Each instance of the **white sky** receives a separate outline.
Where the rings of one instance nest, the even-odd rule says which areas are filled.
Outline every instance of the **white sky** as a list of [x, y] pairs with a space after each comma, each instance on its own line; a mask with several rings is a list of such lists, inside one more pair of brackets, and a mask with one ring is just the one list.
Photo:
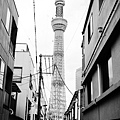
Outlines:
[[[75, 91], [75, 75], [76, 69], [77, 69], [82, 66], [81, 44], [82, 40], [82, 35], [81, 33], [83, 28], [84, 22], [86, 15], [89, 2], [89, 0], [65, 0], [64, 13], [64, 17], [68, 22], [68, 24], [65, 32], [64, 33], [64, 50], [65, 78], [65, 82], [68, 87], [72, 92], [73, 94]], [[47, 55], [52, 55], [53, 53], [53, 47], [54, 33], [52, 28], [51, 23], [52, 18], [55, 18], [55, 3], [54, 5], [55, 0], [35, 0], [36, 12], [36, 20], [37, 40], [37, 52], [39, 56], [40, 54]], [[33, 4], [33, 0], [15, 0], [19, 15], [18, 26], [18, 31], [17, 42], [20, 43], [28, 43], [30, 51], [31, 52], [34, 63], [35, 65], [35, 45], [34, 24]], [[50, 76], [46, 76], [44, 80], [46, 90], [47, 98], [49, 101], [49, 96], [51, 88], [50, 89], [51, 81]], [[66, 92], [67, 108], [72, 98], [72, 96], [70, 92], [66, 89]]]

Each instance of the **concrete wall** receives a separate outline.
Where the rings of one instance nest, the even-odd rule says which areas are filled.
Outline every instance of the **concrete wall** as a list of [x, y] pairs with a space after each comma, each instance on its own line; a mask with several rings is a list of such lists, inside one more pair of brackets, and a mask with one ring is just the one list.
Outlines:
[[[26, 119], [28, 114], [28, 111], [27, 112], [28, 107], [27, 102], [28, 104], [28, 98], [31, 102], [32, 104], [33, 97], [32, 99], [33, 91], [34, 93], [36, 89], [36, 85], [34, 76], [32, 76], [33, 90], [30, 90], [29, 86], [30, 78], [30, 74], [33, 75], [34, 73], [34, 67], [32, 59], [30, 54], [29, 51], [24, 51], [24, 50], [22, 51], [17, 51], [15, 55], [15, 63], [14, 67], [22, 67], [22, 76], [23, 78], [21, 83], [17, 83], [17, 84], [19, 87], [21, 91], [22, 92], [18, 94], [17, 104], [16, 109], [16, 116], [18, 116], [24, 119]], [[29, 114], [31, 114], [31, 115], [35, 114], [36, 111], [31, 110], [31, 112]], [[32, 106], [31, 108], [35, 110]], [[27, 76], [29, 77], [26, 77]], [[27, 78], [24, 78], [25, 77]]]
[[84, 111], [83, 119], [86, 120], [109, 120], [116, 119], [120, 119], [120, 113], [119, 115], [120, 111], [120, 102], [119, 98], [120, 100], [120, 95], [118, 91], [120, 90], [120, 89], [117, 91], [116, 91], [102, 100], [98, 102], [97, 103], [92, 105], [90, 109], [89, 107], [88, 109]]
[[[120, 79], [120, 33], [117, 34], [119, 35], [114, 36], [115, 39], [112, 39], [116, 42], [113, 44], [112, 50], [112, 54], [113, 68], [113, 76], [114, 76], [113, 80], [113, 84], [117, 83]], [[116, 38], [118, 40], [115, 40]]]
[[99, 89], [98, 80], [98, 73], [97, 68], [93, 75], [92, 79], [93, 89], [93, 99], [97, 98], [99, 95], [99, 91], [98, 87]]
[[[99, 12], [99, 2], [97, 1], [93, 1], [93, 3], [91, 9], [91, 10], [88, 15], [88, 23], [87, 21], [84, 33], [85, 43], [84, 42], [85, 50], [84, 48], [85, 54], [85, 68], [86, 72], [90, 70], [92, 65], [93, 65], [99, 54], [101, 50], [105, 44], [111, 33], [113, 29], [119, 18], [119, 13], [120, 15], [118, 8], [116, 12], [116, 15], [115, 16], [110, 15], [113, 13], [113, 9], [116, 4], [115, 5], [116, 0], [114, 1], [105, 0], [103, 3], [102, 7]], [[90, 17], [91, 13], [93, 13], [93, 34], [90, 42], [88, 45], [88, 24]], [[99, 32], [98, 28], [101, 27], [102, 27], [105, 33], [107, 29], [107, 34], [106, 32], [102, 38], [101, 37], [101, 32]], [[113, 17], [115, 18], [112, 23], [110, 21], [112, 18]], [[111, 26], [108, 24], [112, 24]], [[103, 38], [104, 36], [104, 40], [102, 40]], [[111, 18], [109, 17], [111, 16]]]
[[[5, 86], [7, 82], [6, 79], [8, 66], [10, 69], [12, 74], [14, 63], [14, 59], [12, 55], [10, 53], [9, 48], [10, 40], [10, 36], [12, 24], [12, 17], [14, 17], [16, 25], [17, 27], [18, 21], [18, 13], [15, 5], [14, 0], [0, 0], [0, 55], [5, 63], [5, 71], [3, 85], [3, 90], [0, 89], [0, 100], [1, 98], [0, 103], [0, 120], [8, 120], [9, 118], [9, 106], [3, 107], [3, 105], [5, 102], [6, 99], [6, 102], [9, 102], [9, 96], [11, 95], [6, 92], [5, 91]], [[6, 22], [7, 10], [7, 8], [11, 9], [10, 10], [11, 18], [9, 26], [9, 30], [8, 32], [5, 26]], [[10, 85], [11, 87], [11, 84]]]
[[[88, 15], [89, 16], [92, 11], [93, 11], [94, 22], [94, 30], [92, 38], [89, 44], [87, 43], [88, 41], [87, 36], [88, 31], [87, 26], [89, 21], [89, 17], [88, 17], [88, 21], [86, 23], [86, 27], [84, 32], [85, 38], [85, 67], [84, 72], [85, 70], [85, 74], [83, 77], [83, 85], [85, 85], [85, 107], [83, 110], [83, 119], [86, 120], [103, 120], [120, 119], [120, 91], [120, 73], [120, 65], [119, 61], [120, 57], [120, 34], [119, 30], [120, 26], [120, 4], [118, 0], [111, 1], [107, 0], [104, 0], [101, 8], [100, 11], [98, 6], [99, 6], [98, 2], [100, 2], [94, 0]], [[97, 64], [101, 64], [100, 62], [104, 63], [104, 57], [108, 55], [107, 54], [108, 52], [111, 53], [112, 61], [113, 72], [112, 85], [104, 91], [97, 96], [100, 91], [97, 90], [99, 90], [97, 85], [101, 83], [98, 83], [98, 75], [97, 70], [94, 69], [97, 67]], [[87, 88], [88, 82], [91, 78], [93, 82], [93, 98], [94, 98], [89, 104], [88, 101], [88, 92]], [[98, 33], [98, 27], [102, 27], [102, 31]], [[96, 16], [94, 16], [95, 13]], [[105, 81], [105, 79], [102, 80]]]
[[[85, 34], [84, 33], [85, 37], [85, 42], [84, 47], [85, 45], [85, 51], [84, 49], [85, 53], [85, 68], [86, 68], [88, 64], [93, 52], [93, 48], [94, 48], [98, 39], [99, 34], [98, 33], [98, 0], [94, 0], [93, 3], [93, 7], [92, 5], [91, 10], [88, 17], [88, 21], [86, 25]], [[89, 45], [88, 43], [88, 22], [89, 24], [90, 17], [93, 12], [93, 34], [91, 38]]]

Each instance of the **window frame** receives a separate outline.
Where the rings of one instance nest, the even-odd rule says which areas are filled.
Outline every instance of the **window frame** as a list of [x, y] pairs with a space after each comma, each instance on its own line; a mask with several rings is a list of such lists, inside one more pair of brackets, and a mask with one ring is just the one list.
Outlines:
[[7, 7], [6, 19], [5, 23], [5, 27], [9, 35], [10, 31], [10, 27], [11, 17], [11, 12], [9, 7]]
[[15, 49], [16, 45], [17, 31], [18, 29], [14, 18], [13, 15], [11, 19], [12, 19], [11, 31], [10, 36], [9, 49], [9, 51], [13, 58], [14, 56], [15, 58]]
[[91, 79], [91, 101], [95, 100], [94, 99], [94, 94], [93, 89], [94, 91], [93, 85], [93, 81]]
[[89, 44], [93, 35], [93, 13], [91, 13], [90, 18], [88, 25], [88, 44]]
[[[3, 79], [0, 78], [0, 82], [1, 80], [0, 85], [0, 89], [3, 89], [4, 80], [5, 72], [5, 63], [1, 56], [0, 57], [0, 75], [2, 78]], [[1, 70], [2, 68], [1, 67], [2, 63], [1, 65], [2, 62], [4, 66], [3, 70]], [[2, 73], [3, 74], [1, 74], [1, 73]]]
[[87, 84], [86, 88], [87, 86], [87, 102], [89, 105], [92, 101], [91, 88], [91, 81], [92, 83], [91, 79]]
[[[106, 55], [102, 55], [101, 58], [101, 59], [98, 64], [99, 66], [99, 74], [100, 88], [100, 93], [102, 94], [103, 93], [110, 88], [113, 84], [112, 80], [113, 81], [113, 67], [112, 60], [111, 49], [107, 49], [109, 50], [106, 52]], [[112, 73], [112, 76], [109, 75], [109, 71], [110, 72]], [[103, 59], [104, 57], [104, 61], [103, 63]], [[111, 63], [111, 67], [110, 65]]]
[[108, 60], [108, 70], [109, 82], [109, 87], [112, 86], [113, 82], [112, 83], [113, 79], [113, 69], [112, 58], [111, 56]]
[[[107, 52], [109, 52], [105, 58], [104, 57], [104, 62], [102, 63], [99, 62], [95, 64], [94, 68], [93, 68], [94, 70], [92, 71], [91, 72], [89, 77], [88, 77], [89, 79], [87, 83], [87, 102], [89, 105], [92, 101], [100, 96], [101, 96], [102, 92], [103, 93], [110, 88], [112, 84], [111, 85], [110, 83], [109, 68], [112, 70], [112, 80], [113, 78], [113, 69], [111, 52], [109, 51]], [[92, 75], [93, 77], [95, 70], [94, 72], [95, 69], [95, 65], [96, 67], [97, 78], [98, 76], [97, 80], [98, 88], [98, 94], [95, 98], [94, 89], [95, 91], [93, 78]], [[111, 64], [110, 67], [109, 66], [109, 64]], [[110, 82], [112, 83], [112, 81]]]
[[[16, 83], [21, 83], [22, 82], [22, 72], [23, 72], [23, 67], [18, 66], [20, 67], [16, 66], [14, 67], [14, 70], [20, 70], [20, 74], [19, 75], [17, 73], [15, 73], [15, 71], [13, 72], [13, 80], [12, 81]], [[17, 76], [16, 75], [17, 75]], [[20, 76], [19, 76], [20, 75]]]

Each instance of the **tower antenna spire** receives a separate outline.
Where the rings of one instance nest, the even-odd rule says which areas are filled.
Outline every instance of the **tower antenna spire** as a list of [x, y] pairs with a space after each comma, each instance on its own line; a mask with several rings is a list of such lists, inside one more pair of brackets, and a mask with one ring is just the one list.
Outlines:
[[[56, 18], [52, 19], [51, 23], [52, 25], [53, 30], [55, 34], [54, 35], [54, 43], [53, 60], [53, 65], [54, 63], [57, 67], [54, 68], [54, 73], [52, 78], [51, 87], [50, 103], [49, 108], [51, 114], [52, 112], [52, 119], [55, 120], [62, 120], [63, 118], [66, 107], [66, 99], [65, 86], [63, 81], [64, 79], [64, 35], [63, 35], [67, 26], [67, 19], [66, 21], [63, 17], [63, 7], [65, 4], [64, 0], [55, 0], [56, 12]], [[58, 71], [59, 69], [59, 73]], [[61, 78], [62, 76], [62, 80]]]

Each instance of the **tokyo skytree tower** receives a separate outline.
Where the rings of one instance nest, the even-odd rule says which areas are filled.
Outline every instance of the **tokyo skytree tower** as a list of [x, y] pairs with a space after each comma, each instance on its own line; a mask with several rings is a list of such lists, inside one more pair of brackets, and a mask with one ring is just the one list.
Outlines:
[[62, 120], [63, 118], [66, 107], [66, 95], [65, 91], [64, 76], [64, 32], [66, 28], [67, 24], [67, 22], [63, 17], [63, 6], [65, 5], [65, 1], [63, 0], [55, 0], [56, 12], [56, 18], [52, 19], [51, 23], [52, 25], [53, 30], [55, 34], [54, 37], [54, 44], [53, 61], [54, 67], [51, 85], [51, 89], [49, 105], [49, 111], [53, 120]]

